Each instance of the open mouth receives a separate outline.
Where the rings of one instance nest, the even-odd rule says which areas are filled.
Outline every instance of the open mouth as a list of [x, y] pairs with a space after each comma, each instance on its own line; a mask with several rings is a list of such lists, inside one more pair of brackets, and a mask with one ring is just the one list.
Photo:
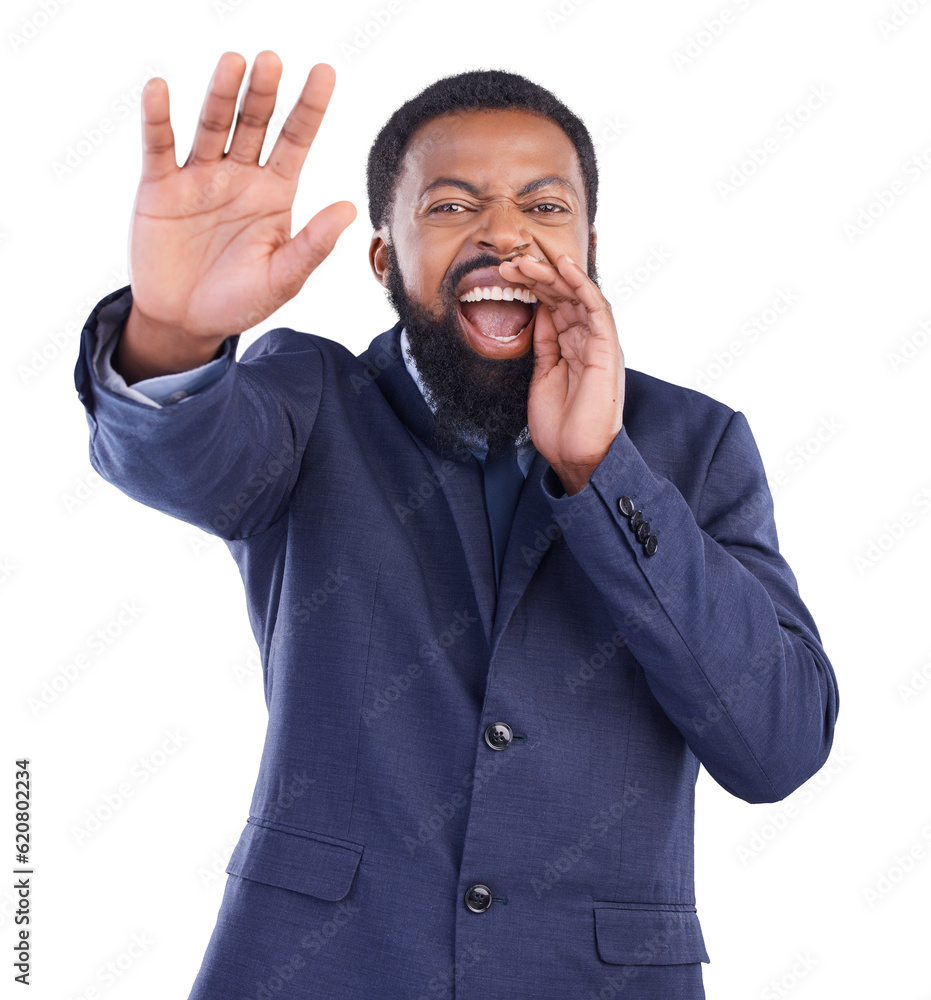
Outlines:
[[528, 288], [496, 286], [475, 286], [459, 296], [459, 313], [472, 335], [504, 345], [514, 342], [526, 332], [532, 332], [532, 322], [539, 304], [537, 297]]

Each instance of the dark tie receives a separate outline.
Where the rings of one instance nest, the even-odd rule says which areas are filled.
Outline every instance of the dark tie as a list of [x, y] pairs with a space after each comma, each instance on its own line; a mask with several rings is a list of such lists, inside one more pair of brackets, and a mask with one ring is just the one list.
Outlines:
[[506, 450], [486, 457], [483, 466], [486, 507], [492, 537], [496, 574], [496, 586], [499, 586], [504, 555], [517, 503], [524, 481], [524, 477], [519, 466], [514, 445], [510, 443]]

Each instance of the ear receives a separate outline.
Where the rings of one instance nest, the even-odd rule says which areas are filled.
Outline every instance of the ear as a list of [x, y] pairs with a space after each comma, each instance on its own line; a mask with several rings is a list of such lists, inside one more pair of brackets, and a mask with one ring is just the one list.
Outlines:
[[372, 238], [369, 251], [369, 260], [372, 271], [376, 279], [383, 287], [387, 287], [388, 277], [388, 265], [387, 242], [390, 237], [387, 229], [383, 228], [375, 231]]
[[597, 274], [596, 263], [596, 259], [597, 235], [595, 227], [593, 223], [590, 227], [589, 244], [587, 258], [587, 273], [591, 276]]

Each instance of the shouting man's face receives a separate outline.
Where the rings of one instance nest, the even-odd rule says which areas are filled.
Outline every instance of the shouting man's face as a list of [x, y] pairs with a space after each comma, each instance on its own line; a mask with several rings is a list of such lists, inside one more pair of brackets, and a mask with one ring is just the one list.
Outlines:
[[420, 127], [410, 142], [396, 188], [390, 224], [374, 233], [370, 254], [373, 270], [387, 290], [408, 335], [415, 360], [436, 411], [438, 430], [454, 442], [483, 438], [493, 452], [518, 436], [527, 423], [527, 397], [533, 369], [533, 330], [537, 301], [528, 287], [503, 280], [498, 271], [499, 262], [527, 253], [554, 264], [561, 253], [587, 262], [593, 281], [595, 236], [588, 224], [583, 182], [575, 147], [553, 121], [521, 110], [480, 110], [443, 116]]

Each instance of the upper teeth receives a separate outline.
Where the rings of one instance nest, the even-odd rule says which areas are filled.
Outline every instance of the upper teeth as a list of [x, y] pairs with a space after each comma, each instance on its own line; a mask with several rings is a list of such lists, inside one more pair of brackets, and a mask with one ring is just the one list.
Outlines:
[[511, 301], [515, 299], [531, 304], [538, 302], [537, 296], [529, 289], [493, 286], [491, 287], [476, 287], [460, 296], [459, 300], [465, 302], [487, 300], [496, 300]]

